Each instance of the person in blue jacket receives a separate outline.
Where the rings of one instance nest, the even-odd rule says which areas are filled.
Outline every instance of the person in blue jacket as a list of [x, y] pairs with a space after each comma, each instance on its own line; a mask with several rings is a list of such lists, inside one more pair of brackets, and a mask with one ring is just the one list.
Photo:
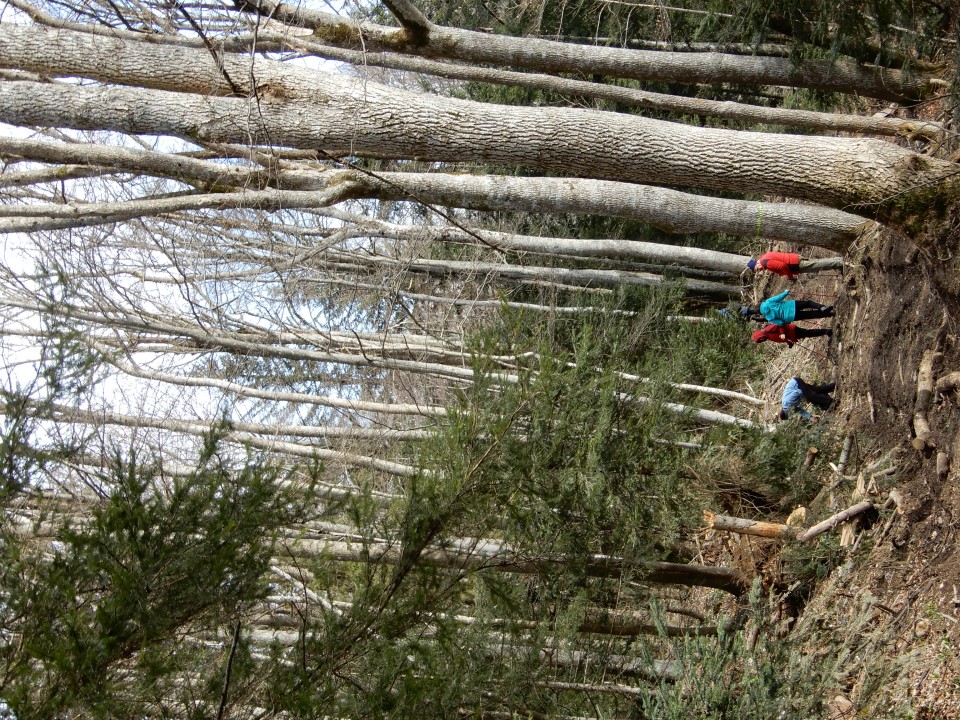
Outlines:
[[758, 308], [751, 306], [744, 306], [741, 310], [741, 314], [745, 316], [754, 315], [758, 313], [764, 316], [768, 322], [781, 326], [799, 320], [809, 320], [830, 317], [834, 316], [834, 308], [807, 300], [786, 300], [789, 289], [762, 302]]
[[800, 405], [807, 402], [822, 410], [829, 410], [834, 403], [834, 399], [829, 394], [836, 388], [835, 383], [816, 385], [811, 384], [798, 377], [794, 377], [785, 386], [782, 396], [782, 405], [779, 415], [780, 420], [786, 420], [792, 411], [809, 421], [817, 422], [815, 418]]

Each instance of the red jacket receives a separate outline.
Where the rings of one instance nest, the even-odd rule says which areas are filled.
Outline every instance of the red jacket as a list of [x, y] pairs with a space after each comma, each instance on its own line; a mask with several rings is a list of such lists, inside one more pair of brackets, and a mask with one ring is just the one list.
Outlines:
[[794, 275], [799, 268], [800, 259], [798, 254], [794, 253], [772, 252], [767, 252], [758, 259], [757, 264], [760, 267], [775, 274], [785, 276], [789, 279], [794, 279]]
[[770, 324], [762, 329], [754, 331], [752, 335], [752, 340], [756, 343], [767, 341], [782, 343], [786, 343], [790, 348], [797, 340], [797, 326], [791, 322], [781, 326], [774, 324]]

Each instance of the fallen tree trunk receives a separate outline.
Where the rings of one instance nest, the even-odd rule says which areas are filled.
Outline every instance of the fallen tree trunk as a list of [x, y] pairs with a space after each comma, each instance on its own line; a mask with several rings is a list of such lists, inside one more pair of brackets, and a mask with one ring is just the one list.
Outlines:
[[782, 539], [791, 536], [796, 533], [796, 529], [787, 525], [776, 523], [765, 522], [723, 515], [718, 515], [706, 510], [703, 515], [705, 521], [711, 529], [739, 534], [770, 538]]
[[765, 522], [714, 514], [708, 511], [704, 511], [704, 520], [711, 529], [746, 535], [778, 539], [786, 539], [794, 537], [801, 542], [806, 542], [817, 537], [842, 523], [875, 507], [872, 501], [862, 501], [805, 530], [795, 528], [789, 525]]
[[838, 513], [810, 528], [798, 535], [797, 539], [801, 542], [806, 542], [830, 530], [843, 522], [874, 508], [873, 501], [863, 501], [847, 509]]

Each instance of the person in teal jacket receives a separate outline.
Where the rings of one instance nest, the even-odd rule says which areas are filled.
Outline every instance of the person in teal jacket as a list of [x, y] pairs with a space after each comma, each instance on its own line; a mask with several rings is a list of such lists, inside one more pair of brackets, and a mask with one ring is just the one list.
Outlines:
[[806, 300], [786, 300], [789, 289], [779, 294], [767, 299], [760, 304], [759, 308], [748, 306], [741, 308], [741, 314], [745, 316], [761, 314], [771, 323], [782, 326], [797, 320], [809, 320], [830, 317], [834, 316], [834, 308]]

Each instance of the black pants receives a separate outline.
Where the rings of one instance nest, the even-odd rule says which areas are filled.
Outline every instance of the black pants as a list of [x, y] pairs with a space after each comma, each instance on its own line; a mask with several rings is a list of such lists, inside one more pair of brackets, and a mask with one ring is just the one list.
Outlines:
[[835, 383], [830, 383], [819, 385], [812, 385], [799, 378], [795, 378], [799, 388], [805, 399], [810, 403], [822, 410], [827, 410], [833, 405], [833, 398], [828, 394], [835, 389]]
[[795, 320], [807, 320], [831, 317], [835, 314], [832, 306], [827, 306], [807, 300], [797, 300], [795, 303]]
[[823, 336], [832, 334], [832, 330], [829, 328], [821, 328], [809, 329], [798, 327], [796, 329], [796, 335], [798, 339], [813, 337]]

